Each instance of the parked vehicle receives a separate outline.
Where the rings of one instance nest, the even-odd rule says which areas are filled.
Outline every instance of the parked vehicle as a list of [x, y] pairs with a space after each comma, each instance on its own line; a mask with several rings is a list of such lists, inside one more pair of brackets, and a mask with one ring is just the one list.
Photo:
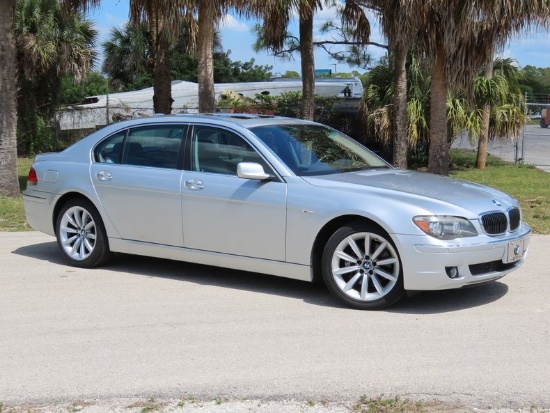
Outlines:
[[317, 123], [287, 118], [247, 114], [157, 116], [117, 123], [95, 132], [62, 152], [38, 155], [30, 171], [23, 197], [27, 219], [34, 229], [56, 236], [60, 251], [70, 265], [89, 268], [106, 263], [113, 252], [150, 256], [276, 275], [306, 281], [322, 279], [332, 294], [346, 304], [358, 309], [379, 309], [394, 303], [408, 290], [434, 290], [458, 288], [496, 280], [520, 267], [526, 256], [531, 230], [522, 220], [519, 203], [508, 195], [488, 187], [429, 174], [395, 169], [363, 146], [338, 131]]
[[542, 128], [548, 128], [548, 127], [550, 124], [550, 112], [547, 108], [543, 108], [541, 112], [541, 117], [539, 123]]

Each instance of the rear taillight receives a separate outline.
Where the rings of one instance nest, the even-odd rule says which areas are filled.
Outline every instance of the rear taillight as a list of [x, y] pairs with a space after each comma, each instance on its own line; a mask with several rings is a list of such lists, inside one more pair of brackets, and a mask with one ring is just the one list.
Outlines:
[[36, 185], [38, 182], [38, 180], [36, 172], [34, 168], [32, 167], [31, 166], [28, 176], [27, 183], [32, 185]]

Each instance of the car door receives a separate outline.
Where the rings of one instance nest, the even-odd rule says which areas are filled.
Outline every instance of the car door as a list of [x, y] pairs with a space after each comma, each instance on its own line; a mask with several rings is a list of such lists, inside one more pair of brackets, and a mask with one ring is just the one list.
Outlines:
[[182, 162], [181, 149], [186, 127], [181, 125], [166, 126], [152, 125], [129, 129], [111, 136], [96, 146], [94, 153], [95, 162], [91, 164], [91, 178], [98, 196], [107, 215], [123, 239], [175, 246], [183, 246], [181, 207], [181, 196]]
[[195, 126], [191, 132], [190, 165], [184, 172], [182, 192], [182, 210], [184, 233], [184, 246], [190, 248], [250, 257], [285, 261], [286, 207], [287, 190], [285, 182], [278, 178], [263, 181], [238, 178], [236, 171], [238, 163], [244, 161], [261, 163], [269, 174], [272, 170], [262, 158], [247, 141], [235, 133], [225, 129], [207, 126]]

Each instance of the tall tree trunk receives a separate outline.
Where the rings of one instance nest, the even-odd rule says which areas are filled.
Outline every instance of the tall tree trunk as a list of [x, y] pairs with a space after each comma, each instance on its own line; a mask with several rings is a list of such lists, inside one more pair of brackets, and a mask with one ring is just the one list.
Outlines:
[[[482, 127], [481, 132], [478, 139], [478, 149], [476, 163], [476, 167], [479, 169], [485, 169], [488, 150], [489, 131], [490, 115], [491, 106], [487, 103], [483, 105], [482, 114]], [[493, 61], [492, 58], [485, 68], [484, 78], [487, 80], [491, 79], [493, 75]]]
[[0, 35], [2, 39], [0, 43], [0, 162], [0, 195], [14, 197], [19, 195], [19, 187], [17, 175], [17, 150], [16, 127], [17, 120], [16, 69], [16, 50], [14, 32], [15, 4], [17, 0], [0, 0]]
[[155, 113], [159, 113], [170, 114], [172, 111], [172, 106], [173, 100], [171, 92], [171, 69], [169, 55], [169, 43], [164, 36], [158, 36], [155, 54], [155, 61], [153, 75], [153, 86], [154, 92], [153, 101]]
[[198, 74], [199, 110], [202, 113], [210, 113], [215, 112], [216, 106], [214, 84], [213, 55], [213, 46], [215, 23], [215, 19], [213, 7], [208, 1], [201, 1], [199, 8], [199, 16], [198, 51], [199, 55]]
[[446, 104], [448, 89], [448, 85], [445, 74], [445, 69], [446, 53], [443, 45], [439, 44], [437, 48], [435, 62], [432, 71], [430, 97], [430, 133], [428, 171], [433, 173], [443, 175], [448, 175], [449, 171], [449, 144], [448, 140]]
[[407, 87], [406, 64], [407, 55], [408, 51], [408, 47], [401, 45], [396, 45], [394, 50], [395, 58], [394, 81], [394, 95], [393, 104], [394, 108], [393, 119], [393, 165], [399, 168], [407, 169], [407, 147], [408, 141], [407, 118]]
[[155, 113], [159, 113], [170, 114], [173, 100], [171, 94], [171, 72], [169, 56], [169, 51], [170, 45], [164, 32], [166, 30], [164, 18], [157, 7], [150, 11], [150, 28], [152, 36], [152, 41], [154, 49], [153, 84], [153, 107]]
[[[300, 39], [301, 65], [303, 88], [301, 108], [302, 119], [313, 120], [315, 107], [314, 98], [315, 78], [314, 71], [313, 34], [313, 10], [304, 13], [302, 9], [300, 12], [300, 25], [299, 23]], [[300, 3], [303, 4], [304, 0]]]

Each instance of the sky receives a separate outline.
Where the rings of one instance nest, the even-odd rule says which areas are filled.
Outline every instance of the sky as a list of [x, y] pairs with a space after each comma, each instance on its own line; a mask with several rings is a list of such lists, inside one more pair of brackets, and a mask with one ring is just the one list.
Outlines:
[[[240, 61], [244, 62], [254, 58], [257, 65], [269, 65], [273, 74], [282, 74], [289, 70], [300, 72], [300, 63], [298, 54], [293, 61], [270, 56], [267, 52], [255, 53], [252, 47], [256, 36], [251, 32], [255, 21], [242, 19], [228, 14], [223, 20], [220, 26], [220, 33], [224, 50], [231, 50], [230, 58], [235, 61]], [[514, 58], [520, 67], [530, 65], [538, 67], [550, 67], [550, 32], [545, 30], [532, 30], [532, 31], [513, 37], [500, 53], [501, 57]], [[98, 45], [108, 39], [111, 29], [115, 27], [121, 28], [128, 20], [129, 0], [111, 0], [102, 2], [100, 6], [90, 11], [87, 16], [92, 21], [99, 34]], [[323, 50], [316, 48], [315, 55], [315, 63], [316, 69], [329, 69], [335, 72], [350, 72], [357, 69], [361, 73], [365, 70], [337, 63]], [[322, 40], [325, 35], [321, 35], [317, 30], [328, 20], [334, 20], [338, 22], [333, 8], [326, 8], [315, 15], [315, 40]], [[369, 47], [367, 51], [375, 61], [385, 54], [385, 50], [377, 47]], [[385, 40], [375, 26], [370, 40], [384, 44]], [[298, 33], [298, 26], [296, 22], [289, 28], [292, 33]]]

